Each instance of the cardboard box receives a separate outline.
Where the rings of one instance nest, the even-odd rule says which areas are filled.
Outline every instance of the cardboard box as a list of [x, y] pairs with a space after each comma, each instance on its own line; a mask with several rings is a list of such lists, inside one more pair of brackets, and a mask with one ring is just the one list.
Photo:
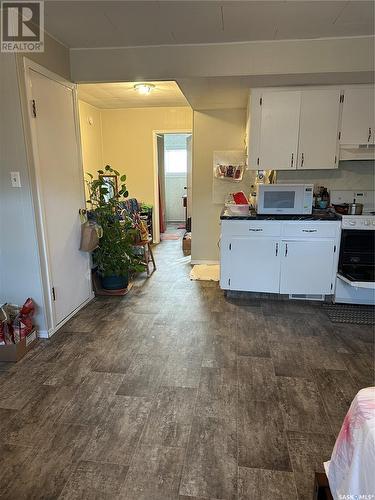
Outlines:
[[28, 351], [33, 347], [37, 340], [37, 332], [34, 328], [26, 337], [16, 344], [0, 345], [0, 361], [5, 362], [16, 362], [23, 358]]

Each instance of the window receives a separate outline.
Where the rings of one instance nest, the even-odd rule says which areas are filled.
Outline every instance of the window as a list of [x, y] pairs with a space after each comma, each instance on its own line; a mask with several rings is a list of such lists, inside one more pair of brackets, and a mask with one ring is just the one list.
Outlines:
[[171, 149], [169, 150], [165, 150], [165, 156], [164, 160], [165, 162], [165, 171], [168, 175], [168, 173], [186, 173], [187, 169], [187, 153], [186, 149]]

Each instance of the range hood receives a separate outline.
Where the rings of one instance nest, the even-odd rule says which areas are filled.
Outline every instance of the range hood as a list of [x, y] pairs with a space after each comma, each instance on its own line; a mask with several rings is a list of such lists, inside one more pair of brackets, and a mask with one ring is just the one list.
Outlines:
[[361, 160], [375, 160], [375, 145], [363, 144], [365, 145], [340, 145], [340, 153], [339, 157], [340, 161]]

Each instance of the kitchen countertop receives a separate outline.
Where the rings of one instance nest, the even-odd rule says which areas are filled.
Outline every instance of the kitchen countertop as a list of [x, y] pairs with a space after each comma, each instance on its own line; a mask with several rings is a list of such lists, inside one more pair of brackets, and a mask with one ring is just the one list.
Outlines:
[[275, 220], [285, 221], [289, 220], [294, 221], [339, 221], [342, 217], [337, 213], [324, 210], [314, 210], [312, 214], [292, 215], [274, 215], [256, 214], [255, 212], [251, 212], [247, 215], [235, 215], [229, 214], [225, 208], [221, 211], [220, 220], [270, 220], [274, 221]]

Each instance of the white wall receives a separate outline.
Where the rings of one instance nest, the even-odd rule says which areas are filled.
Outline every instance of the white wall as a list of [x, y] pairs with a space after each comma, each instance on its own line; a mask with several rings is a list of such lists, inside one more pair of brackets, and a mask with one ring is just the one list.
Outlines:
[[143, 80], [153, 80], [223, 76], [248, 75], [272, 75], [316, 73], [367, 72], [374, 70], [374, 37], [353, 37], [351, 38], [334, 38], [307, 40], [281, 40], [215, 44], [170, 45], [150, 47], [72, 49], [70, 54], [72, 77], [77, 82], [132, 81], [139, 79], [141, 74]]

